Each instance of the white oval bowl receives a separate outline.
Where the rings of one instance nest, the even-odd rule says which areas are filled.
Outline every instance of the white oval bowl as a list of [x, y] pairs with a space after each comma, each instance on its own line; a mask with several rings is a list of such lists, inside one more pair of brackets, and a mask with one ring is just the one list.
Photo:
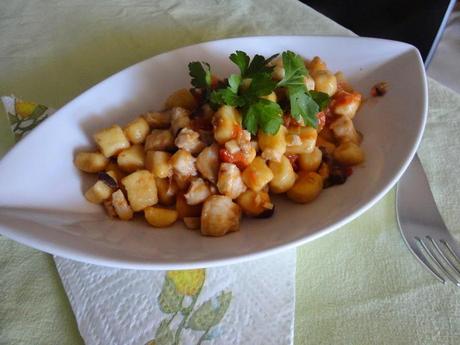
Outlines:
[[[325, 235], [357, 217], [381, 199], [399, 179], [415, 153], [423, 132], [427, 111], [427, 87], [423, 64], [417, 49], [405, 43], [377, 39], [324, 36], [268, 36], [237, 38], [208, 42], [182, 48], [156, 56], [125, 69], [93, 87], [63, 107], [20, 142], [0, 162], [0, 233], [26, 245], [60, 256], [80, 261], [115, 267], [141, 269], [177, 269], [223, 265], [256, 258], [311, 241]], [[366, 155], [365, 163], [357, 168], [345, 184], [327, 189], [312, 204], [300, 205], [283, 198], [275, 198], [276, 210], [274, 217], [267, 219], [243, 219], [240, 231], [220, 238], [202, 237], [199, 233], [185, 229], [179, 221], [173, 228], [158, 230], [151, 228], [143, 221], [126, 222], [110, 220], [100, 206], [90, 204], [83, 197], [83, 190], [92, 180], [77, 171], [73, 164], [73, 158], [76, 151], [91, 144], [91, 135], [97, 130], [115, 123], [124, 124], [137, 115], [148, 110], [161, 109], [166, 97], [174, 90], [188, 86], [190, 81], [187, 69], [188, 61], [209, 61], [215, 74], [223, 77], [238, 71], [227, 57], [236, 50], [246, 51], [249, 55], [260, 54], [267, 56], [289, 49], [309, 58], [319, 54], [333, 71], [341, 70], [353, 86], [367, 97], [372, 86], [384, 80], [390, 87], [385, 97], [368, 99], [359, 111], [355, 122], [357, 129], [364, 134], [363, 148]]]

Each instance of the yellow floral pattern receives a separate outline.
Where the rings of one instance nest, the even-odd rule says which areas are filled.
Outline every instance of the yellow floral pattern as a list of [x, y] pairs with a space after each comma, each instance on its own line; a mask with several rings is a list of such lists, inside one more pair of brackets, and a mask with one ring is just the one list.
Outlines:
[[201, 288], [204, 282], [205, 278], [205, 269], [193, 269], [195, 270], [190, 270], [168, 271], [166, 276], [173, 282], [178, 293], [185, 296], [192, 296], [196, 294]]

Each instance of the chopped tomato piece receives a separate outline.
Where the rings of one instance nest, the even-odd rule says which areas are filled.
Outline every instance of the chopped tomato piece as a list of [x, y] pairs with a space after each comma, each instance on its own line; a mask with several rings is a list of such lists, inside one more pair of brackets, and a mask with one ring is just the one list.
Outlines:
[[221, 161], [234, 164], [241, 170], [247, 167], [249, 165], [248, 164], [242, 152], [238, 152], [234, 154], [230, 153], [227, 149], [223, 148], [222, 147], [219, 151], [219, 156]]

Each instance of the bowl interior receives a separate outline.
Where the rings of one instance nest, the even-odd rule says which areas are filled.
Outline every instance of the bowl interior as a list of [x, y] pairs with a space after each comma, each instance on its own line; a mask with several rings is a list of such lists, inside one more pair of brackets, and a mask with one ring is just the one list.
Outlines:
[[[392, 187], [409, 163], [421, 138], [425, 121], [427, 104], [426, 83], [422, 62], [416, 49], [404, 43], [364, 38], [285, 36], [238, 38], [204, 43], [180, 49], [154, 57], [124, 70], [95, 86], [62, 108], [14, 147], [0, 163], [0, 233], [33, 247], [58, 255], [92, 263], [119, 267], [157, 269], [213, 266], [253, 258], [318, 238], [351, 220], [371, 206]], [[133, 222], [110, 221], [101, 208], [87, 203], [81, 192], [94, 180], [79, 173], [73, 166], [73, 156], [77, 150], [91, 146], [90, 136], [97, 130], [115, 123], [123, 124], [142, 112], [161, 109], [165, 99], [173, 90], [189, 86], [188, 62], [198, 60], [209, 62], [215, 74], [224, 76], [237, 71], [227, 57], [237, 49], [246, 51], [250, 56], [257, 53], [267, 56], [290, 49], [308, 58], [318, 55], [324, 59], [332, 71], [342, 71], [353, 86], [367, 98], [356, 117], [356, 128], [364, 134], [365, 164], [355, 169], [346, 184], [325, 190], [315, 202], [307, 205], [295, 204], [283, 197], [275, 198], [276, 210], [274, 217], [262, 220], [244, 219], [240, 231], [221, 238], [207, 238], [185, 228], [179, 223], [170, 229], [156, 230], [149, 227], [140, 219]], [[369, 98], [371, 86], [382, 80], [390, 85], [387, 94], [380, 98]]]

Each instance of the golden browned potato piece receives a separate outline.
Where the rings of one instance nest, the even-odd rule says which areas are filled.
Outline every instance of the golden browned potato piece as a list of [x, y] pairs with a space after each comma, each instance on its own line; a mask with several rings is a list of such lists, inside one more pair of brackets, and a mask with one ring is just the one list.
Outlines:
[[338, 141], [341, 142], [351, 141], [358, 144], [362, 141], [362, 136], [356, 131], [352, 120], [347, 116], [341, 115], [330, 124], [330, 128]]
[[148, 112], [142, 115], [142, 117], [146, 120], [149, 125], [150, 128], [155, 129], [166, 129], [170, 127], [171, 123], [171, 113], [170, 111], [166, 111], [164, 112]]
[[229, 197], [233, 199], [237, 198], [240, 194], [246, 190], [247, 188], [242, 179], [240, 171], [236, 165], [231, 163], [222, 163], [219, 170], [217, 186], [220, 193]]
[[170, 110], [171, 116], [171, 132], [172, 132], [175, 137], [180, 130], [180, 129], [185, 128], [190, 126], [190, 111], [184, 108], [180, 107], [176, 107]]
[[318, 71], [312, 74], [313, 78], [315, 82], [315, 91], [322, 92], [328, 94], [329, 96], [333, 96], [336, 93], [337, 89], [337, 81], [335, 75], [328, 71]]
[[145, 153], [142, 145], [136, 144], [120, 152], [117, 158], [118, 165], [123, 171], [128, 172], [133, 172], [144, 168]]
[[219, 149], [218, 145], [214, 143], [211, 146], [204, 148], [198, 156], [196, 162], [196, 166], [201, 175], [208, 180], [213, 183], [217, 182], [218, 173], [219, 169]]
[[92, 203], [99, 204], [108, 199], [109, 199], [112, 193], [112, 188], [110, 188], [107, 184], [102, 181], [97, 181], [94, 185], [87, 190], [85, 194], [85, 198], [90, 202]]
[[178, 213], [176, 210], [164, 208], [156, 207], [148, 207], [144, 209], [144, 216], [148, 223], [154, 227], [162, 228], [164, 227], [168, 227], [172, 225], [177, 221], [178, 217]]
[[129, 220], [133, 218], [133, 214], [134, 214], [132, 209], [128, 203], [122, 191], [118, 190], [112, 194], [112, 204], [114, 208], [116, 213], [121, 220]]
[[176, 200], [176, 196], [179, 189], [174, 179], [170, 178], [155, 178], [158, 193], [159, 203], [166, 206], [170, 206], [175, 204]]
[[258, 156], [257, 156], [249, 166], [244, 170], [242, 174], [242, 178], [247, 187], [253, 190], [258, 191], [262, 190], [273, 178], [273, 173], [270, 169], [266, 164], [264, 160]]
[[127, 125], [124, 130], [126, 136], [131, 143], [135, 144], [139, 144], [143, 143], [146, 137], [150, 131], [150, 128], [148, 122], [142, 117], [138, 117], [138, 118], [134, 120]]
[[307, 68], [310, 74], [313, 74], [319, 71], [323, 71], [327, 70], [327, 66], [326, 64], [320, 57], [316, 56], [309, 62]]
[[183, 220], [184, 223], [187, 228], [193, 230], [199, 229], [201, 225], [201, 218], [199, 217], [184, 217]]
[[205, 201], [211, 194], [210, 190], [208, 186], [203, 179], [198, 177], [194, 177], [191, 181], [190, 185], [186, 193], [184, 194], [187, 204], [192, 205], [197, 205]]
[[152, 172], [155, 177], [162, 178], [171, 177], [173, 172], [172, 166], [170, 162], [171, 154], [167, 152], [161, 151], [147, 151], [145, 161], [145, 165], [146, 169]]
[[293, 169], [292, 165], [287, 157], [283, 155], [279, 162], [271, 161], [269, 163], [269, 167], [272, 172], [274, 177], [270, 182], [270, 191], [278, 194], [287, 192], [294, 184], [296, 180], [296, 174]]
[[195, 176], [197, 173], [195, 164], [196, 158], [192, 156], [190, 152], [180, 149], [171, 157], [170, 162], [175, 172], [180, 175], [185, 176]]
[[265, 216], [272, 216], [274, 209], [274, 205], [271, 203], [269, 194], [263, 191], [259, 191], [247, 190], [238, 197], [236, 201], [241, 208], [244, 214], [254, 217]]
[[237, 137], [238, 133], [242, 130], [241, 125], [241, 116], [238, 110], [234, 107], [225, 105], [220, 107], [214, 115], [213, 119], [214, 133], [214, 138], [219, 144], [223, 144], [227, 141]]
[[218, 195], [213, 195], [205, 201], [201, 215], [201, 234], [208, 236], [222, 236], [229, 232], [238, 231], [241, 214], [240, 208], [236, 203], [232, 202], [232, 199], [226, 196]]
[[104, 170], [108, 165], [109, 161], [104, 155], [98, 152], [78, 152], [75, 157], [74, 163], [77, 168], [85, 172], [92, 173], [100, 172]]
[[286, 128], [283, 126], [281, 126], [277, 133], [273, 135], [262, 132], [264, 131], [259, 131], [257, 137], [258, 145], [261, 151], [262, 151], [261, 156], [264, 159], [268, 160], [279, 161], [286, 151], [286, 142], [285, 138], [286, 132]]
[[197, 217], [201, 216], [202, 204], [195, 205], [191, 205], [187, 204], [186, 200], [183, 194], [181, 193], [177, 195], [176, 202], [176, 209], [178, 212], [180, 220], [186, 217]]
[[197, 108], [198, 104], [195, 98], [188, 89], [183, 88], [176, 91], [168, 97], [165, 103], [165, 108], [170, 109], [176, 107], [181, 107], [187, 109], [191, 111], [195, 110]]
[[298, 163], [301, 171], [316, 171], [319, 167], [322, 161], [322, 152], [318, 147], [314, 147], [316, 148], [310, 153], [299, 154]]
[[351, 142], [345, 142], [339, 145], [334, 152], [334, 158], [340, 163], [344, 165], [350, 166], [359, 164], [364, 161], [364, 153], [362, 149], [356, 144], [350, 141]]
[[314, 150], [315, 145], [318, 135], [316, 129], [309, 127], [291, 127], [287, 129], [286, 138], [286, 154], [299, 154], [311, 152]]
[[293, 187], [287, 192], [287, 196], [292, 200], [298, 203], [307, 203], [312, 201], [318, 197], [322, 190], [323, 186], [323, 178], [318, 174], [314, 172], [300, 172], [297, 180]]
[[360, 93], [356, 92], [351, 92], [341, 91], [334, 96], [334, 100], [331, 105], [332, 110], [334, 114], [339, 115], [346, 116], [353, 119], [361, 103], [361, 99], [362, 97]]
[[125, 177], [121, 181], [126, 190], [128, 195], [128, 199], [131, 206], [134, 211], [140, 211], [149, 206], [155, 205], [158, 201], [157, 189], [155, 181], [153, 174], [146, 170], [139, 170]]
[[173, 135], [170, 130], [166, 130], [154, 129], [146, 138], [144, 147], [146, 151], [150, 150], [159, 151], [165, 151], [174, 149], [174, 139]]
[[100, 149], [103, 155], [108, 158], [112, 156], [117, 154], [124, 149], [129, 148], [130, 144], [123, 131], [119, 125], [113, 125], [94, 134], [93, 137], [96, 143]]

